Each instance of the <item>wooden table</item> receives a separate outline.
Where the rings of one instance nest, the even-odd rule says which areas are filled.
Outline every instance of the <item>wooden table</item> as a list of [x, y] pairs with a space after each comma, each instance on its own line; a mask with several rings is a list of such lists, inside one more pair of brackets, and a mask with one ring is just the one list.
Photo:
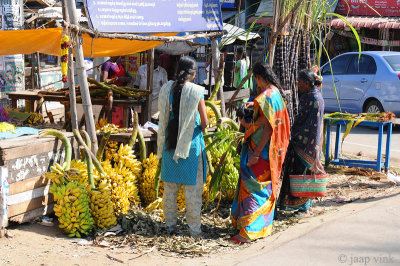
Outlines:
[[[8, 93], [8, 96], [11, 100], [12, 108], [17, 108], [17, 100], [25, 100], [30, 102], [30, 112], [34, 112], [37, 106], [37, 102], [42, 98], [46, 101], [51, 101], [63, 103], [68, 102], [69, 104], [69, 97], [52, 95], [39, 94], [38, 91], [23, 91], [19, 92], [14, 92]], [[114, 99], [113, 106], [118, 106], [123, 108], [123, 119], [124, 123], [123, 127], [127, 127], [129, 113], [128, 112], [131, 106], [139, 115], [139, 119], [141, 123], [145, 122], [143, 118], [143, 110], [145, 110], [145, 102], [131, 99]], [[107, 104], [107, 100], [100, 98], [91, 98], [92, 105], [99, 105], [103, 106]], [[81, 103], [81, 99], [78, 98], [76, 102]]]

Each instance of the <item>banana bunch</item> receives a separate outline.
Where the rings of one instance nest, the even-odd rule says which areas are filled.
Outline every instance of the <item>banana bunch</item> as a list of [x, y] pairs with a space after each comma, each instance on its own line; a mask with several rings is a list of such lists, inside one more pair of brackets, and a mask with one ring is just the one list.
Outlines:
[[159, 198], [157, 199], [148, 205], [145, 209], [146, 212], [151, 212], [155, 210], [159, 210], [161, 209], [162, 211], [163, 205], [163, 199], [161, 198]]
[[203, 202], [207, 202], [208, 199], [209, 187], [211, 181], [211, 177], [212, 178], [210, 173], [208, 173], [206, 179], [206, 183], [204, 183], [203, 187], [202, 200]]
[[50, 168], [51, 172], [49, 172], [45, 173], [45, 177], [52, 181], [54, 186], [54, 184], [59, 185], [63, 185], [67, 183], [69, 181], [65, 178], [66, 176], [63, 166], [57, 163], [56, 163], [52, 166], [50, 166]]
[[[158, 165], [158, 161], [156, 157], [157, 156], [152, 153], [151, 153], [148, 158], [144, 159], [143, 164], [143, 173], [140, 180], [139, 179], [139, 184], [140, 194], [145, 205], [152, 203], [154, 199], [155, 189], [154, 190], [155, 177], [157, 170]], [[163, 185], [161, 181], [160, 180], [159, 191], [159, 195], [162, 196], [163, 192]]]
[[39, 124], [43, 124], [44, 122], [43, 116], [39, 113], [34, 112], [32, 113], [31, 113], [29, 117], [24, 121], [24, 124], [31, 126]]
[[[215, 127], [217, 124], [218, 120], [216, 115], [212, 108], [208, 106], [206, 106], [206, 110], [207, 116], [209, 123], [209, 127]], [[221, 111], [221, 107], [220, 102], [222, 101], [213, 101], [214, 105], [216, 106], [219, 111]]]
[[[144, 170], [140, 182], [140, 194], [142, 197], [143, 201], [147, 206], [155, 202], [153, 200], [155, 192], [154, 185], [155, 181], [155, 177], [158, 165], [158, 161], [155, 154], [151, 153], [150, 156], [143, 161], [143, 168]], [[178, 195], [177, 200], [178, 210], [182, 212], [185, 210], [185, 200], [183, 186], [181, 186]], [[160, 180], [159, 191], [159, 196], [162, 197], [164, 190], [163, 182]], [[155, 206], [159, 207], [158, 208], [162, 209], [162, 204], [160, 204]]]
[[95, 175], [101, 176], [98, 180], [100, 187], [101, 182], [105, 181], [108, 185], [110, 189], [111, 195], [111, 200], [113, 207], [115, 216], [117, 216], [121, 213], [127, 214], [130, 208], [129, 193], [125, 186], [124, 177], [118, 174], [109, 161], [103, 161], [102, 164], [103, 169], [106, 174], [104, 177], [98, 174], [97, 170], [94, 171]]
[[118, 175], [122, 177], [124, 182], [124, 186], [129, 196], [129, 201], [137, 205], [139, 205], [141, 201], [140, 200], [139, 191], [137, 185], [137, 176], [133, 174], [131, 170], [129, 168], [119, 165], [115, 168], [114, 168], [117, 174]]
[[118, 149], [118, 142], [113, 141], [109, 141], [106, 146], [105, 149], [105, 160], [111, 161], [114, 157], [114, 153], [115, 155]]
[[[237, 155], [235, 151], [234, 153], [228, 153], [226, 156], [226, 166], [225, 173], [222, 179], [221, 184], [221, 189], [223, 198], [227, 200], [232, 200], [235, 194], [238, 181], [239, 177], [240, 165], [240, 155]], [[230, 141], [226, 141], [214, 146], [210, 149], [211, 156], [212, 158], [211, 162], [214, 168], [219, 164], [220, 159], [230, 144]], [[229, 133], [229, 130], [225, 129], [221, 132]], [[231, 155], [234, 154], [234, 156]]]
[[90, 212], [88, 195], [83, 185], [80, 185], [76, 182], [69, 182], [62, 185], [53, 184], [50, 191], [54, 196], [55, 201], [54, 210], [55, 214], [58, 218], [60, 228], [70, 237], [81, 237], [81, 234], [88, 235], [93, 228], [94, 222]]
[[185, 187], [181, 186], [179, 192], [178, 191], [177, 203], [178, 209], [181, 213], [182, 212], [185, 210], [186, 205], [184, 193], [184, 188]]
[[96, 226], [101, 229], [108, 228], [117, 224], [117, 217], [115, 216], [113, 207], [112, 203], [110, 187], [106, 180], [104, 180], [99, 183], [98, 190], [93, 189], [92, 190], [90, 186], [88, 192], [90, 196], [89, 197], [90, 207]]
[[102, 118], [100, 118], [100, 120], [95, 125], [97, 133], [103, 133], [111, 131], [112, 134], [116, 134], [122, 132], [127, 132], [127, 129], [125, 128], [120, 128], [118, 125], [112, 124], [109, 123]]
[[11, 132], [15, 133], [15, 129], [16, 129], [14, 125], [6, 122], [1, 122], [0, 125], [0, 132], [6, 132], [13, 131]]
[[69, 180], [74, 181], [75, 181], [80, 185], [88, 186], [89, 183], [87, 169], [87, 165], [83, 162], [80, 160], [72, 160], [71, 163], [70, 170], [68, 171], [69, 175]]
[[118, 150], [118, 152], [114, 153], [114, 154], [113, 158], [115, 163], [122, 167], [126, 167], [130, 169], [135, 176], [138, 177], [140, 176], [142, 171], [142, 167], [141, 163], [136, 157], [132, 148], [127, 144], [125, 145], [121, 144]]

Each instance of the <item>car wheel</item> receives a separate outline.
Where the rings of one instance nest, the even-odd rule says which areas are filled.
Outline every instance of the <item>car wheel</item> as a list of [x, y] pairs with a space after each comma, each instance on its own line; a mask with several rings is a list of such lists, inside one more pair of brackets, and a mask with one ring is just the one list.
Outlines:
[[384, 112], [384, 110], [381, 103], [380, 102], [376, 100], [371, 100], [367, 105], [364, 111], [364, 112], [369, 113], [379, 113]]

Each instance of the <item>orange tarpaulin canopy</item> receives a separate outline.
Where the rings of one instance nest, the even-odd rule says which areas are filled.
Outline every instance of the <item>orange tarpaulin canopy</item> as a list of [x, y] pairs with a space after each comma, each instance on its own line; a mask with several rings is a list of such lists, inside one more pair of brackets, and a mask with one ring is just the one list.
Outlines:
[[[57, 56], [61, 56], [61, 49], [60, 44], [63, 28], [47, 28], [45, 29], [16, 30], [0, 31], [0, 55], [25, 54], [31, 54], [37, 52]], [[105, 57], [131, 54], [151, 49], [163, 43], [160, 41], [143, 41], [118, 39], [96, 38], [94, 39], [87, 34], [83, 34], [83, 48], [85, 57]], [[174, 36], [178, 33], [157, 33], [150, 36]]]

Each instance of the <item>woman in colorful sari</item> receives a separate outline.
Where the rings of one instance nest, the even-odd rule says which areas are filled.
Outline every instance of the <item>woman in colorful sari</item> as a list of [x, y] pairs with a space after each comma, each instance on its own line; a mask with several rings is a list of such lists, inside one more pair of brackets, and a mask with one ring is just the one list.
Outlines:
[[254, 100], [254, 102], [245, 104], [247, 108], [254, 108], [253, 122], [249, 124], [241, 118], [241, 123], [246, 129], [241, 151], [240, 174], [236, 193], [232, 206], [231, 215], [233, 226], [240, 232], [235, 236], [230, 239], [236, 242], [249, 242], [253, 240], [267, 236], [271, 234], [277, 195], [277, 190], [281, 169], [289, 142], [290, 123], [288, 114], [284, 100], [281, 95], [282, 91], [277, 77], [269, 66], [265, 63], [258, 63], [253, 67], [253, 72], [259, 88], [261, 92]]
[[323, 132], [324, 101], [320, 92], [316, 87], [322, 85], [322, 80], [312, 70], [301, 70], [298, 76], [298, 88], [300, 93], [299, 106], [299, 111], [292, 126], [291, 135], [291, 140], [284, 168], [283, 181], [281, 189], [279, 202], [280, 210], [287, 211], [298, 211], [294, 214], [299, 217], [312, 215], [312, 199], [295, 197], [290, 194], [290, 175], [315, 174], [326, 174], [320, 160], [320, 156], [322, 151]]
[[202, 201], [203, 183], [206, 179], [207, 172], [206, 163], [204, 138], [202, 133], [207, 126], [208, 122], [204, 98], [204, 87], [191, 83], [195, 76], [197, 68], [196, 61], [190, 57], [182, 57], [179, 62], [176, 81], [169, 81], [161, 88], [158, 105], [160, 114], [159, 118], [158, 145], [157, 158], [161, 159], [161, 179], [164, 183], [163, 207], [165, 218], [169, 233], [174, 233], [176, 230], [177, 216], [177, 197], [181, 185], [183, 185], [186, 204], [186, 220], [189, 226], [191, 235], [195, 237], [201, 236], [201, 218], [200, 214]]

